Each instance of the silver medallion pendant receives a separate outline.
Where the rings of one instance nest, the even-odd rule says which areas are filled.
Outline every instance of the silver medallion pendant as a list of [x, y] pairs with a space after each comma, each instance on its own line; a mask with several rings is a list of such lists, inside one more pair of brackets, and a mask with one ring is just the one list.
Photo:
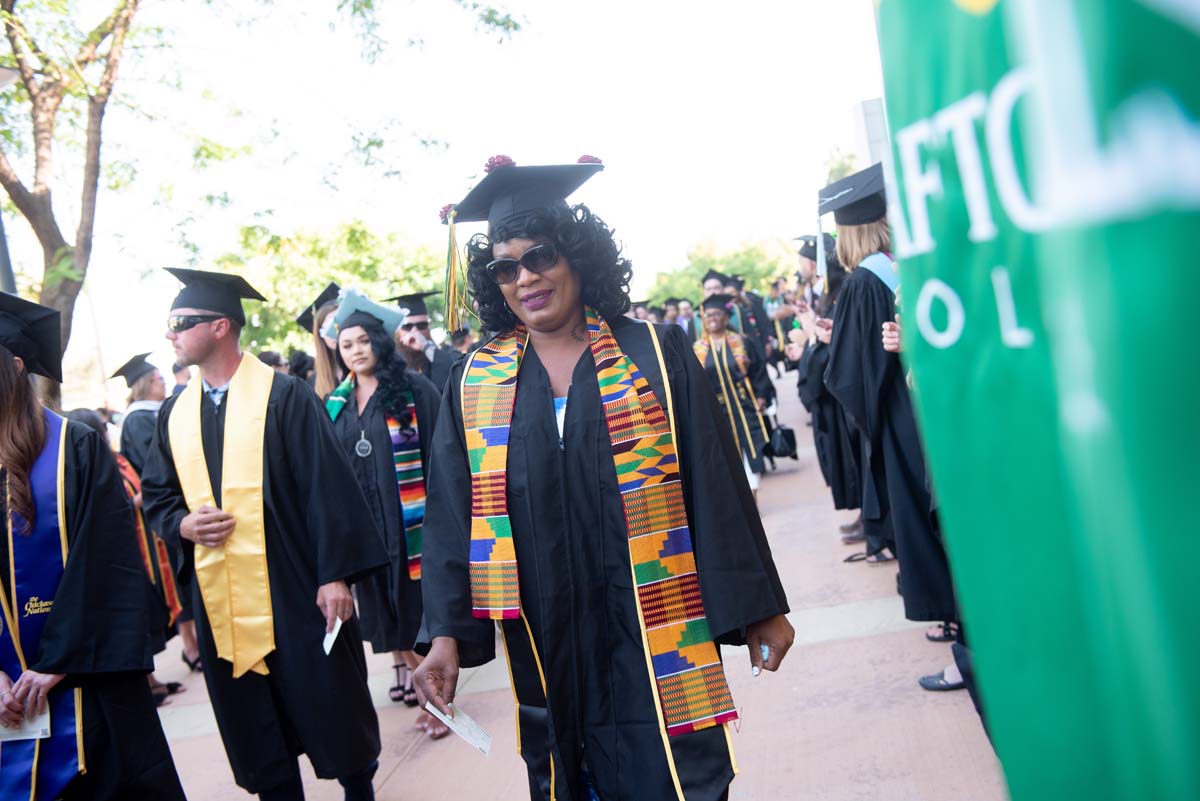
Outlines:
[[368, 458], [373, 452], [373, 445], [365, 437], [365, 432], [363, 432], [360, 439], [355, 446], [355, 451], [356, 455], [362, 458]]

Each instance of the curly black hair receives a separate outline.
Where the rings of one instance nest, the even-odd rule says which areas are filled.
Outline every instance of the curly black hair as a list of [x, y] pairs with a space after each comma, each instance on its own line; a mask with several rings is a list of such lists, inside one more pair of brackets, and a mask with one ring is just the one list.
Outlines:
[[[377, 360], [375, 375], [379, 383], [376, 393], [377, 401], [387, 416], [398, 420], [402, 430], [410, 430], [413, 416], [409, 410], [407, 401], [412, 392], [412, 381], [407, 371], [407, 364], [397, 350], [394, 339], [384, 329], [382, 324], [368, 324], [362, 326], [367, 334], [370, 341], [372, 350]], [[340, 346], [335, 352], [337, 361], [344, 373], [349, 375], [350, 371], [340, 355]]]
[[513, 330], [519, 321], [504, 299], [501, 289], [487, 273], [486, 266], [493, 258], [493, 243], [518, 238], [552, 241], [579, 277], [582, 285], [581, 298], [584, 304], [592, 306], [602, 316], [610, 319], [624, 314], [630, 309], [629, 286], [632, 276], [632, 263], [622, 256], [611, 229], [584, 204], [568, 208], [564, 205], [535, 212], [519, 224], [493, 227], [490, 238], [479, 233], [469, 241], [467, 247], [468, 268], [467, 281], [484, 329], [491, 332], [504, 333]]

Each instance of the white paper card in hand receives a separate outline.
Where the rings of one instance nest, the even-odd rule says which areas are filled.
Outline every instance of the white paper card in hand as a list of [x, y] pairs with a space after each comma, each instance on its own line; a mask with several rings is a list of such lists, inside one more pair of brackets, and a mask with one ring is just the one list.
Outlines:
[[31, 720], [22, 720], [20, 725], [16, 728], [0, 727], [0, 742], [41, 739], [49, 737], [51, 733], [49, 707], [45, 711]]
[[485, 755], [489, 755], [492, 738], [478, 724], [455, 705], [450, 705], [455, 715], [452, 719], [446, 716], [431, 703], [426, 703], [425, 709], [448, 727], [456, 734], [473, 747], [479, 750]]
[[342, 626], [342, 620], [336, 617], [333, 629], [325, 635], [323, 643], [324, 653], [329, 655]]

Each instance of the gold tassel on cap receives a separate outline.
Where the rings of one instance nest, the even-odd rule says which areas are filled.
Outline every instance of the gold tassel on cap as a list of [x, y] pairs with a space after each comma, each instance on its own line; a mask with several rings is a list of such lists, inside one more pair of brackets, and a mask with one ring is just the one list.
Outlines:
[[467, 316], [474, 316], [467, 305], [467, 290], [462, 258], [457, 244], [455, 220], [456, 212], [452, 206], [448, 206], [443, 209], [443, 220], [448, 224], [449, 230], [445, 284], [445, 325], [447, 333], [459, 330]]

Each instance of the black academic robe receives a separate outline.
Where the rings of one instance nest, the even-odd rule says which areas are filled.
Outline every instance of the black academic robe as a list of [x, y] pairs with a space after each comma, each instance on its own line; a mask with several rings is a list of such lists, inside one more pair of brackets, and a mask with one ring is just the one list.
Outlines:
[[[388, 569], [373, 572], [355, 585], [362, 637], [370, 642], [375, 653], [411, 650], [422, 622], [421, 581], [409, 579], [406, 541], [390, 437], [386, 417], [377, 401], [377, 392], [360, 415], [353, 394], [333, 425], [363, 491], [376, 528], [382, 532], [389, 557]], [[412, 382], [423, 469], [428, 480], [430, 446], [440, 403], [440, 394], [432, 382], [418, 374], [409, 372]], [[355, 446], [364, 435], [373, 444], [372, 453], [364, 458], [356, 455]]]
[[[133, 535], [133, 513], [108, 443], [93, 429], [66, 421], [64, 492], [68, 543], [66, 566], [35, 655], [28, 668], [42, 673], [66, 675], [51, 693], [55, 695], [81, 688], [85, 763], [88, 773], [76, 777], [66, 788], [62, 799], [171, 801], [185, 799], [145, 676], [153, 669], [153, 650], [148, 632], [153, 596]], [[10, 593], [8, 527], [0, 527], [5, 542], [0, 550], [0, 590]], [[0, 509], [0, 519], [8, 519], [8, 509]], [[0, 491], [0, 508], [6, 498]]]
[[895, 542], [907, 617], [914, 620], [957, 620], [951, 578], [936, 519], [932, 514], [923, 449], [903, 369], [897, 355], [884, 351], [881, 342], [882, 323], [895, 319], [895, 296], [882, 280], [863, 267], [848, 274], [837, 299], [825, 384], [842, 405], [848, 421], [861, 433], [863, 457], [863, 519], [889, 522]]
[[[663, 801], [676, 798], [661, 737], [633, 593], [626, 523], [592, 356], [586, 350], [575, 367], [560, 441], [549, 378], [532, 345], [526, 349], [518, 381], [508, 456], [507, 500], [517, 556], [523, 619], [502, 622], [517, 699], [522, 754], [529, 770], [531, 798], [541, 800], [555, 799], [585, 801], [580, 772], [584, 761], [605, 801]], [[740, 643], [749, 624], [787, 612], [786, 599], [725, 417], [682, 329], [658, 325], [672, 394], [683, 487], [707, 620], [718, 642]], [[494, 622], [472, 618], [468, 569], [471, 490], [461, 411], [461, 365], [446, 388], [435, 438], [425, 535], [423, 587], [428, 635], [456, 637], [463, 666], [479, 665], [494, 657]], [[714, 801], [723, 795], [733, 776], [724, 730], [713, 727], [671, 738], [685, 801]], [[647, 325], [621, 317], [609, 322], [620, 347], [642, 371], [666, 408], [663, 380]]]
[[[746, 379], [761, 369], [766, 372], [760, 353], [752, 347], [750, 342], [743, 337], [747, 352], [748, 366], [746, 372], [739, 366], [731, 348], [725, 347], [722, 364], [718, 364], [719, 355], [716, 346], [710, 349], [703, 367], [719, 405], [725, 427], [732, 427], [735, 443], [749, 462], [752, 471], [759, 474], [765, 473], [764, 450], [770, 434], [759, 421], [765, 422], [765, 418], [760, 418], [756, 403], [746, 386]], [[723, 389], [731, 377], [736, 391], [732, 406]], [[755, 388], [755, 397], [762, 397]]]
[[775, 399], [775, 389], [767, 369], [768, 362], [767, 337], [773, 335], [767, 315], [761, 298], [752, 293], [746, 293], [745, 300], [738, 305], [738, 314], [735, 324], [731, 324], [731, 329], [743, 336], [751, 364], [748, 375], [757, 397], [762, 398], [769, 404]]
[[[346, 621], [328, 657], [322, 649], [326, 621], [315, 600], [320, 585], [339, 580], [353, 581], [387, 563], [386, 552], [357, 481], [320, 400], [302, 381], [276, 372], [270, 392], [265, 431], [263, 498], [267, 555], [276, 649], [266, 657], [268, 676], [250, 672], [234, 680], [231, 663], [218, 658], [198, 582], [191, 581], [200, 653], [217, 722], [237, 784], [252, 793], [275, 787], [293, 776], [295, 756], [306, 753], [319, 778], [343, 777], [365, 770], [380, 753], [378, 721], [366, 682], [367, 672], [357, 619]], [[143, 475], [143, 500], [148, 519], [160, 535], [180, 543], [184, 561], [179, 575], [192, 577], [194, 543], [180, 538], [180, 522], [188, 513], [173, 460], [168, 425], [176, 402], [172, 398], [161, 409], [155, 443]], [[201, 398], [201, 432], [205, 459], [219, 506], [227, 396], [218, 408], [207, 396]]]
[[416, 371], [431, 381], [439, 392], [443, 392], [447, 381], [453, 368], [463, 360], [463, 354], [451, 348], [439, 347], [434, 349], [432, 361], [421, 365]]
[[861, 446], [858, 431], [847, 423], [841, 404], [828, 392], [824, 382], [824, 374], [828, 364], [829, 354], [828, 345], [814, 341], [805, 350], [798, 364], [798, 390], [802, 402], [812, 415], [814, 444], [822, 474], [831, 491], [835, 509], [858, 509], [861, 503], [859, 454]]
[[122, 419], [119, 451], [130, 463], [140, 475], [145, 465], [155, 432], [157, 415], [154, 411], [142, 408], [129, 412]]

